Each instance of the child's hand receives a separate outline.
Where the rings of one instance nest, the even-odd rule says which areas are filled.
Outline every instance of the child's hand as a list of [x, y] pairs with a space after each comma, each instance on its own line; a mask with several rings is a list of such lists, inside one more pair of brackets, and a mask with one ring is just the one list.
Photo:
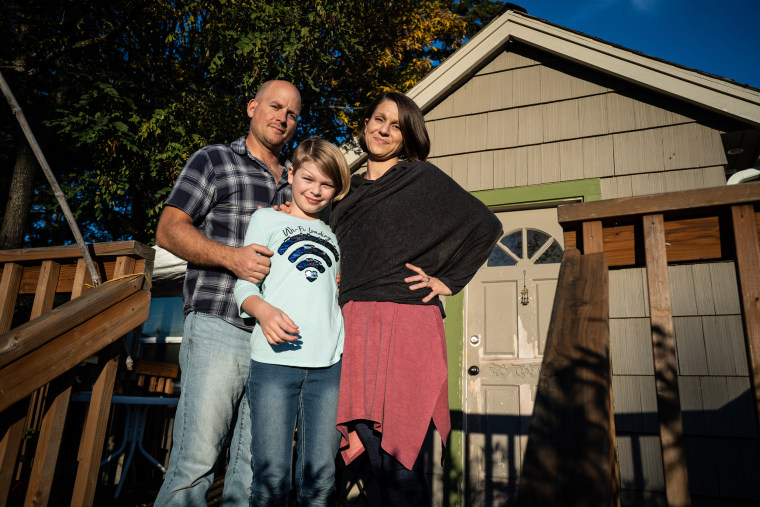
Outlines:
[[272, 345], [276, 345], [300, 339], [298, 326], [283, 312], [257, 296], [251, 296], [244, 301], [243, 305], [243, 309], [248, 313], [256, 318], [267, 341]]
[[336, 276], [336, 283], [338, 291], [340, 290], [340, 283], [341, 275], [339, 272]]
[[424, 271], [420, 268], [411, 264], [407, 263], [404, 265], [409, 269], [418, 273], [419, 274], [405, 278], [403, 282], [408, 283], [419, 282], [409, 286], [409, 290], [415, 290], [423, 288], [430, 288], [431, 292], [421, 300], [425, 304], [437, 295], [442, 295], [447, 296], [452, 294], [451, 290], [442, 282], [437, 278], [426, 275]]

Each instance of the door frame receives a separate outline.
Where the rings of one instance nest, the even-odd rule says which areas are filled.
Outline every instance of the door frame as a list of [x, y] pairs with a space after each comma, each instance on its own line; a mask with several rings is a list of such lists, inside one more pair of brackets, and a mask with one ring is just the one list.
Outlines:
[[[445, 329], [448, 365], [448, 387], [452, 429], [445, 452], [444, 483], [444, 504], [451, 507], [464, 505], [466, 482], [464, 462], [464, 391], [463, 387], [465, 338], [464, 333], [464, 294], [462, 290], [456, 295], [447, 297], [445, 304], [446, 310]], [[477, 198], [495, 212], [546, 207], [569, 201], [588, 202], [601, 200], [601, 187], [599, 178], [580, 180], [470, 192]]]

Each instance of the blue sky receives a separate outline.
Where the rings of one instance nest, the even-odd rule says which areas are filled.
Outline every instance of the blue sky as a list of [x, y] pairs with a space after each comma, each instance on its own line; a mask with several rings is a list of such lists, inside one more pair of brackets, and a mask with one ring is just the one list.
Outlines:
[[658, 58], [730, 79], [760, 89], [760, 0], [511, 0], [526, 9], [529, 14], [563, 26]]

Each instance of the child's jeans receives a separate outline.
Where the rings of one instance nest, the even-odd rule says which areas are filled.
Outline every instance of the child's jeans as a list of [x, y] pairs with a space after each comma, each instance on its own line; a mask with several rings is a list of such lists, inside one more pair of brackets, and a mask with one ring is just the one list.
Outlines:
[[322, 506], [330, 504], [334, 499], [335, 460], [341, 436], [336, 427], [336, 422], [341, 362], [325, 368], [307, 368], [283, 366], [251, 361], [246, 393], [250, 404], [252, 438], [251, 443], [253, 478], [251, 506], [287, 506], [289, 493], [293, 487], [291, 479], [294, 431], [297, 425], [295, 488], [300, 505]]

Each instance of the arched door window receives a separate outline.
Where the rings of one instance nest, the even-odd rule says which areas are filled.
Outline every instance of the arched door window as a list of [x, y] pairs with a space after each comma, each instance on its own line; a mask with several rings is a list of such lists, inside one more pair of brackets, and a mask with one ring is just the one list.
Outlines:
[[552, 264], [561, 262], [563, 252], [558, 241], [549, 234], [540, 230], [528, 228], [523, 228], [508, 232], [505, 236], [501, 238], [494, 248], [487, 262], [487, 267], [514, 266], [518, 264]]

